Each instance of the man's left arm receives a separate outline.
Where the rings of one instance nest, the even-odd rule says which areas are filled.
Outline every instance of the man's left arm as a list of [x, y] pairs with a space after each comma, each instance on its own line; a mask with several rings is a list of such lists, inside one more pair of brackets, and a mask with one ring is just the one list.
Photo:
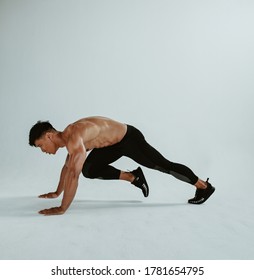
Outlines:
[[86, 150], [83, 143], [82, 139], [80, 137], [76, 137], [71, 140], [67, 148], [69, 152], [69, 156], [68, 165], [66, 172], [65, 179], [65, 185], [63, 199], [60, 207], [55, 207], [48, 209], [46, 209], [39, 211], [39, 214], [48, 215], [57, 215], [64, 214], [71, 204], [75, 196], [77, 189], [79, 176], [82, 170], [86, 157]]

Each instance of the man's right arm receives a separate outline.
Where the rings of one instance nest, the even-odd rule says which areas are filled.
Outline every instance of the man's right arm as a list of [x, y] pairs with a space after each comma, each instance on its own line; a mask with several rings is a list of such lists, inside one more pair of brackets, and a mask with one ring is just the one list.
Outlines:
[[65, 185], [65, 178], [67, 170], [68, 163], [69, 157], [69, 155], [68, 154], [64, 165], [61, 172], [60, 177], [59, 183], [56, 191], [55, 192], [51, 192], [44, 194], [40, 195], [39, 198], [57, 198], [63, 192]]

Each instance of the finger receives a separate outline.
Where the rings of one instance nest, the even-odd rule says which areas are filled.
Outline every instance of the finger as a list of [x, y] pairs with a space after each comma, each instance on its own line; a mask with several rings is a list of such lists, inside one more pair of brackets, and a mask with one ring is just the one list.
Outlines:
[[44, 215], [50, 212], [51, 210], [52, 212], [51, 208], [49, 209], [44, 209], [39, 211], [38, 213], [40, 214], [44, 214]]
[[54, 193], [46, 193], [48, 194], [44, 194], [37, 196], [40, 198], [52, 199], [57, 197], [58, 196]]
[[64, 213], [58, 208], [60, 207], [53, 207], [53, 208], [41, 210], [37, 213], [48, 216], [49, 215], [58, 215]]
[[40, 198], [47, 198], [47, 194], [43, 194], [41, 195], [37, 196]]
[[42, 210], [38, 212], [40, 214], [45, 216], [52, 215], [51, 212], [46, 209], [44, 210]]

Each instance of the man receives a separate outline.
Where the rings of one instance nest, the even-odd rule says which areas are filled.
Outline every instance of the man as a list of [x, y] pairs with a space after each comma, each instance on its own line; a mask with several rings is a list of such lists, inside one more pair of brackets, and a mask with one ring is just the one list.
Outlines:
[[[63, 132], [58, 131], [48, 122], [38, 122], [31, 128], [29, 136], [29, 145], [41, 148], [42, 152], [50, 154], [55, 154], [59, 148], [66, 147], [68, 154], [60, 176], [60, 180], [56, 191], [38, 196], [41, 198], [56, 198], [64, 191], [61, 206], [39, 211], [40, 214], [47, 215], [52, 215], [63, 214], [70, 206], [75, 196], [78, 185], [78, 180], [81, 173], [88, 178], [95, 178], [108, 180], [117, 179], [129, 181], [134, 186], [141, 189], [146, 198], [149, 194], [149, 188], [143, 173], [140, 167], [130, 172], [120, 171], [109, 164], [124, 156], [129, 157], [138, 163], [146, 167], [170, 174], [182, 181], [186, 182], [195, 186], [196, 190], [195, 197], [187, 201], [192, 204], [200, 204], [206, 201], [216, 189], [211, 184], [200, 179], [187, 166], [177, 163], [171, 162], [164, 158], [160, 153], [147, 143], [141, 132], [133, 126], [127, 125], [105, 117], [87, 117], [79, 120], [67, 126]], [[91, 152], [87, 157], [87, 151]]]

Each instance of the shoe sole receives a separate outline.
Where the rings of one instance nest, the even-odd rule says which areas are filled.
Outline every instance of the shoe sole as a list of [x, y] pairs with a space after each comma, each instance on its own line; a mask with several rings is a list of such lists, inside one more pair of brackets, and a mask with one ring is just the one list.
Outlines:
[[210, 187], [210, 188], [206, 195], [200, 199], [198, 200], [192, 200], [194, 201], [190, 200], [187, 202], [190, 204], [194, 204], [198, 205], [202, 204], [207, 200], [208, 200], [209, 197], [214, 193], [215, 189], [214, 187]]

